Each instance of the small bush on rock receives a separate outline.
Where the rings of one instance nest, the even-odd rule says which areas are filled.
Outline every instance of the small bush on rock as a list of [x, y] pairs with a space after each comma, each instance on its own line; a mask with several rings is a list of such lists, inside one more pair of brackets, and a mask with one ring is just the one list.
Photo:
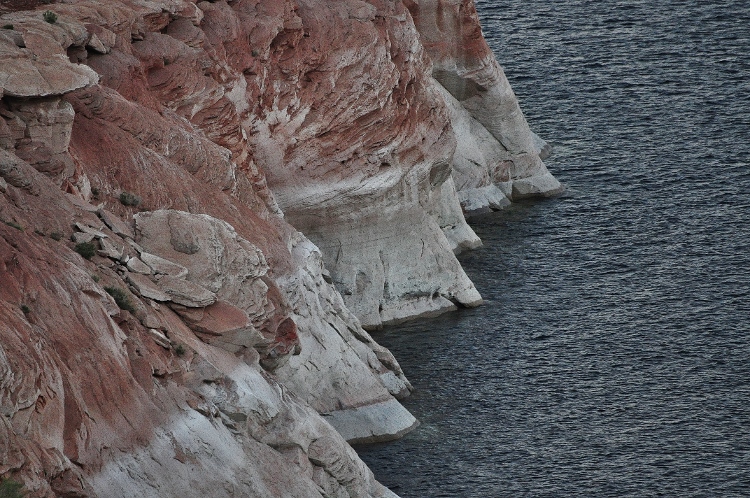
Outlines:
[[96, 246], [91, 242], [82, 242], [75, 245], [75, 251], [83, 257], [88, 260], [92, 258], [96, 253]]
[[127, 294], [123, 289], [115, 287], [105, 287], [104, 290], [113, 297], [115, 301], [119, 308], [129, 312], [134, 313], [135, 309]]
[[56, 241], [60, 241], [63, 237], [63, 234], [59, 232], [52, 232], [50, 235], [51, 238]]
[[3, 27], [3, 29], [12, 30], [14, 30], [14, 25], [12, 24], [5, 24]]
[[43, 13], [43, 19], [48, 23], [52, 24], [56, 23], [58, 18], [57, 14], [51, 11], [48, 10]]
[[17, 482], [11, 479], [4, 479], [0, 484], [0, 498], [22, 498], [26, 494], [23, 490], [23, 484]]
[[23, 231], [23, 227], [19, 224], [15, 222], [11, 221], [4, 221], [5, 224], [18, 230], [19, 230]]
[[124, 191], [120, 194], [119, 199], [122, 204], [126, 206], [138, 206], [142, 200], [138, 196], [129, 192]]
[[183, 344], [179, 344], [175, 346], [175, 354], [178, 356], [182, 356], [186, 353], [186, 349], [184, 345]]

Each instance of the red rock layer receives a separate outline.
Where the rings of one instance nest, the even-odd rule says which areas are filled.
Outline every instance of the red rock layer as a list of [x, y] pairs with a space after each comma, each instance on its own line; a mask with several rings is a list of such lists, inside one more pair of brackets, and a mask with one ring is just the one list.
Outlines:
[[[127, 464], [123, 455], [155, 454], [165, 438], [179, 438], [173, 421], [200, 415], [216, 434], [256, 448], [242, 457], [258, 474], [259, 484], [232, 477], [240, 495], [265, 485], [259, 496], [334, 494], [346, 489], [358, 496], [388, 496], [345, 442], [299, 398], [303, 395], [325, 412], [392, 400], [390, 392], [408, 391], [403, 375], [380, 362], [398, 366], [389, 353], [374, 343], [349, 315], [337, 316], [335, 295], [327, 307], [341, 329], [298, 329], [292, 313], [309, 313], [311, 295], [304, 295], [292, 310], [276, 280], [308, 271], [310, 285], [329, 285], [290, 255], [298, 234], [284, 221], [253, 157], [258, 155], [253, 121], [279, 105], [278, 86], [295, 85], [284, 78], [285, 50], [305, 35], [293, 2], [130, 2], [82, 1], [43, 7], [56, 11], [56, 22], [44, 21], [41, 10], [5, 14], [0, 32], [0, 202], [2, 271], [0, 275], [0, 408], [0, 476], [21, 479], [34, 496], [88, 496], [102, 490], [128, 489]], [[261, 252], [271, 272], [253, 278], [263, 297], [251, 311], [218, 301], [232, 312], [212, 321], [215, 296], [196, 282], [148, 270], [154, 257], [138, 245], [132, 222], [134, 213], [160, 209], [205, 214], [229, 224], [241, 244], [250, 243]], [[302, 361], [299, 372], [285, 372], [284, 390], [259, 368], [282, 369], [290, 356], [300, 352], [301, 335], [309, 343], [322, 342], [340, 353], [319, 360], [324, 376]], [[260, 422], [254, 408], [225, 406], [228, 399], [265, 399]], [[89, 262], [72, 250], [79, 240], [93, 240], [99, 252]], [[103, 288], [120, 288], [133, 305], [132, 311], [121, 310]], [[337, 390], [327, 372], [345, 359], [345, 391]], [[165, 496], [181, 491], [179, 479], [159, 475], [157, 485]], [[261, 382], [250, 396], [232, 372], [243, 371]], [[224, 460], [193, 461], [183, 455], [182, 460], [207, 471]], [[192, 249], [173, 239], [172, 247], [189, 255]], [[171, 443], [176, 454], [200, 450]], [[222, 476], [205, 476], [209, 489]], [[248, 417], [246, 428], [231, 417]], [[221, 394], [204, 386], [223, 384]], [[388, 389], [379, 378], [390, 373]], [[179, 267], [173, 260], [160, 265]], [[232, 364], [236, 354], [244, 363]]]

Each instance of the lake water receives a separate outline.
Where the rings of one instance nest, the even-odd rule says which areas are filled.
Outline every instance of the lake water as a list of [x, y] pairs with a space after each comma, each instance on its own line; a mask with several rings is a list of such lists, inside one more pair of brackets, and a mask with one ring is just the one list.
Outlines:
[[750, 4], [746, 1], [482, 1], [477, 2], [486, 37], [505, 69], [533, 129], [555, 147], [546, 165], [568, 188], [561, 198], [513, 205], [509, 210], [470, 220], [486, 246], [459, 258], [485, 299], [485, 306], [377, 333], [375, 337], [394, 352], [417, 391], [405, 404], [422, 422], [421, 427], [398, 442], [357, 448], [380, 480], [404, 498], [552, 496], [750, 497]]

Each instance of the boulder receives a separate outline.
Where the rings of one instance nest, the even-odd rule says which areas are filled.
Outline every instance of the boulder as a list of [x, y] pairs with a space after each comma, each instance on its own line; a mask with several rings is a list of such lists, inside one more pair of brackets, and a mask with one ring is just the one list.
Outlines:
[[202, 308], [210, 305], [216, 302], [217, 297], [214, 293], [201, 286], [186, 280], [167, 275], [163, 275], [156, 282], [158, 288], [169, 296], [170, 300], [174, 303], [188, 307], [197, 308]]
[[115, 215], [105, 209], [101, 208], [97, 210], [97, 214], [99, 217], [112, 232], [122, 237], [127, 237], [133, 239], [135, 236], [132, 227], [130, 226]]
[[99, 238], [99, 242], [100, 248], [97, 252], [100, 256], [106, 257], [115, 260], [120, 260], [123, 256], [124, 252], [124, 247], [113, 242], [105, 236], [106, 237]]
[[126, 277], [127, 282], [137, 294], [145, 298], [161, 302], [172, 301], [172, 296], [164, 291], [147, 277], [136, 273], [128, 273]]
[[126, 266], [129, 271], [146, 275], [150, 275], [152, 272], [151, 268], [138, 258], [136, 257], [132, 257], [127, 260]]
[[140, 254], [140, 258], [151, 270], [155, 275], [164, 275], [180, 279], [188, 275], [188, 269], [181, 265], [147, 252], [143, 251]]

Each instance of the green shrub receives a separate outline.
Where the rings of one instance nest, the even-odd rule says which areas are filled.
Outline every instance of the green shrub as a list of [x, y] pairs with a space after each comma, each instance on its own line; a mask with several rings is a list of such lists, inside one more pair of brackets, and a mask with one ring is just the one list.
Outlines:
[[23, 484], [17, 482], [11, 479], [4, 479], [0, 484], [0, 498], [22, 498], [26, 494], [23, 489]]
[[59, 232], [52, 232], [50, 235], [51, 238], [56, 241], [60, 241], [63, 237], [63, 234]]
[[186, 353], [186, 349], [184, 345], [182, 344], [177, 344], [174, 349], [177, 356], [182, 356]]
[[94, 282], [97, 283], [100, 281], [100, 277], [97, 275], [93, 274], [91, 276]]
[[23, 231], [23, 227], [19, 224], [15, 222], [11, 221], [4, 221], [5, 224], [19, 230]]
[[43, 19], [48, 23], [53, 24], [57, 22], [58, 18], [57, 14], [49, 10], [48, 10], [43, 13]]
[[24, 315], [28, 315], [31, 311], [29, 307], [25, 304], [24, 304], [20, 306], [21, 309], [24, 314]]
[[95, 187], [92, 187], [91, 189], [91, 193], [93, 197], [93, 198], [98, 200], [100, 195], [100, 191], [99, 188]]
[[126, 206], [137, 206], [141, 203], [141, 198], [136, 195], [129, 192], [124, 191], [120, 194], [119, 199], [122, 204]]
[[123, 289], [115, 287], [105, 287], [104, 290], [111, 295], [114, 299], [119, 308], [133, 313], [136, 311], [127, 293]]
[[5, 24], [3, 27], [3, 29], [12, 30], [14, 30], [14, 25], [12, 24]]
[[96, 246], [91, 242], [82, 242], [75, 245], [75, 251], [83, 257], [88, 260], [92, 258], [96, 253]]

